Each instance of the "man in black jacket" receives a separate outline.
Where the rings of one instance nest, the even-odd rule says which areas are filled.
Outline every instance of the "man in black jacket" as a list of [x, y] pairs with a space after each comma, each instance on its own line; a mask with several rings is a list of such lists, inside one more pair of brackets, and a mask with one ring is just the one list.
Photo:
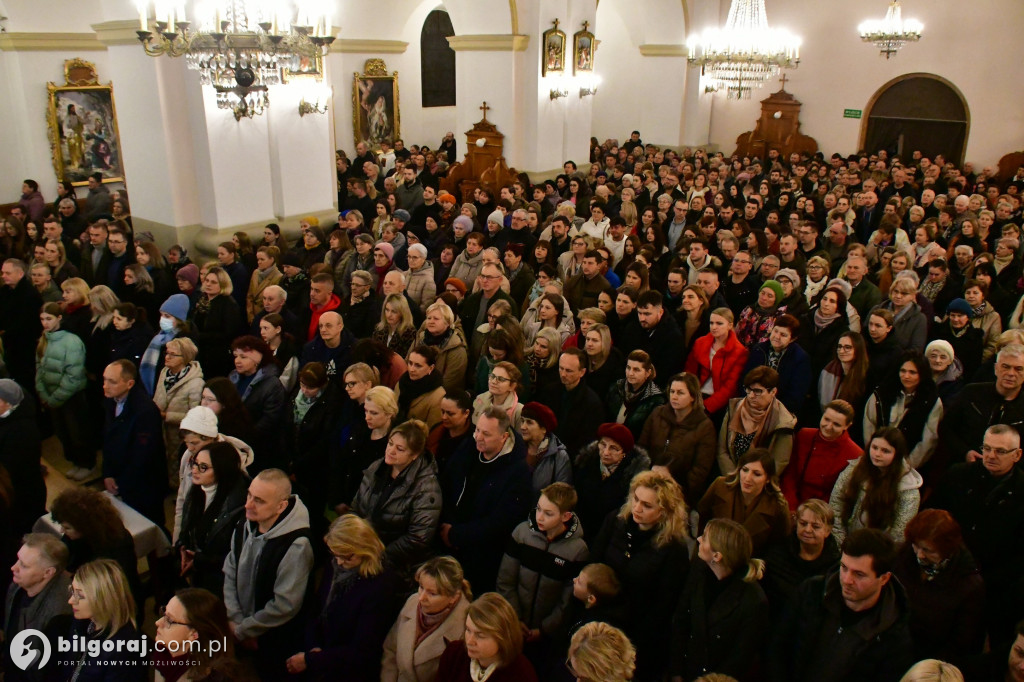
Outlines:
[[636, 312], [640, 329], [638, 348], [647, 352], [656, 369], [657, 376], [656, 381], [661, 387], [665, 386], [670, 378], [682, 369], [684, 356], [681, 351], [684, 346], [684, 337], [675, 318], [671, 315], [666, 315], [661, 294], [653, 290], [649, 290], [638, 297]]
[[166, 523], [163, 501], [168, 489], [166, 458], [163, 439], [163, 420], [155, 404], [138, 381], [136, 366], [130, 360], [117, 360], [107, 366], [103, 373], [103, 391], [107, 400], [105, 405], [106, 421], [103, 440], [103, 476], [106, 490], [161, 527]]
[[10, 258], [4, 262], [1, 269], [3, 285], [0, 289], [0, 339], [4, 347], [4, 360], [12, 378], [20, 385], [34, 392], [35, 380], [35, 348], [42, 331], [39, 317], [42, 301], [40, 294], [32, 285], [29, 278], [27, 265], [19, 259]]
[[45, 513], [46, 489], [40, 467], [41, 447], [41, 437], [37, 426], [34, 402], [16, 382], [10, 379], [0, 379], [0, 467], [8, 471], [14, 493], [13, 516], [13, 530], [18, 535], [30, 532], [36, 520]]
[[898, 682], [914, 660], [909, 625], [909, 608], [905, 591], [890, 572], [896, 557], [895, 543], [884, 532], [874, 529], [860, 529], [849, 534], [843, 544], [839, 571], [827, 577], [810, 578], [802, 584], [775, 635], [775, 641], [771, 649], [771, 678], [776, 682], [860, 682], [867, 679], [876, 682]]
[[569, 348], [562, 352], [558, 362], [559, 376], [562, 386], [557, 402], [551, 406], [556, 413], [558, 425], [555, 433], [565, 446], [571, 460], [576, 457], [580, 450], [594, 439], [598, 428], [604, 421], [604, 405], [600, 397], [584, 380], [588, 364], [586, 353], [578, 348]]

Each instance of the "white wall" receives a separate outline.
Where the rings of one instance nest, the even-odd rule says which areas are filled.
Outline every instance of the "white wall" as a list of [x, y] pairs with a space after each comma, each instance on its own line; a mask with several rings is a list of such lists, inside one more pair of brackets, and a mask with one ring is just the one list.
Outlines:
[[[855, 27], [865, 18], [880, 18], [885, 12], [885, 2], [833, 2], [809, 7], [807, 0], [769, 0], [767, 7], [769, 24], [788, 28], [804, 38], [799, 68], [790, 72], [786, 89], [802, 101], [802, 132], [815, 138], [826, 155], [836, 151], [846, 154], [857, 151], [860, 140], [861, 120], [842, 118], [844, 108], [865, 110], [874, 93], [891, 79], [907, 73], [928, 72], [952, 81], [967, 100], [971, 119], [966, 158], [979, 166], [996, 163], [1002, 155], [1024, 147], [1024, 90], [1018, 86], [1020, 62], [1013, 51], [1024, 23], [1024, 3], [1017, 0], [990, 0], [966, 6], [954, 0], [910, 1], [903, 3], [904, 17], [919, 18], [925, 25], [921, 42], [908, 45], [887, 61], [875, 48], [861, 41]], [[753, 128], [760, 112], [760, 101], [778, 88], [778, 83], [771, 83], [746, 101], [726, 100], [724, 93], [716, 95], [711, 137], [727, 155], [732, 153], [737, 135]]]
[[373, 2], [355, 3], [349, 2], [339, 5], [334, 24], [341, 27], [338, 39], [392, 40], [408, 42], [408, 49], [402, 54], [357, 53], [333, 53], [328, 56], [328, 80], [333, 90], [333, 109], [332, 118], [337, 146], [352, 153], [354, 149], [353, 130], [353, 73], [363, 73], [365, 61], [371, 58], [384, 58], [389, 74], [398, 70], [400, 135], [407, 145], [424, 144], [436, 149], [446, 132], [455, 131], [461, 154], [465, 152], [462, 131], [456, 129], [456, 107], [422, 107], [419, 40], [424, 20], [431, 10], [445, 8], [435, 0], [421, 0], [410, 8], [411, 3], [400, 0], [381, 0]]

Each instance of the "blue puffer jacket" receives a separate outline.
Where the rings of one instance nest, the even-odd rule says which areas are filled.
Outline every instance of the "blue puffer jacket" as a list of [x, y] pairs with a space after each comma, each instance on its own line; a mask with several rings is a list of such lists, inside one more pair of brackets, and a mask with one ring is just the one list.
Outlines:
[[86, 352], [84, 344], [78, 336], [68, 331], [59, 330], [52, 332], [46, 332], [47, 344], [44, 354], [36, 359], [36, 373], [35, 386], [40, 399], [50, 406], [60, 406], [77, 393], [86, 387], [86, 373], [85, 366]]

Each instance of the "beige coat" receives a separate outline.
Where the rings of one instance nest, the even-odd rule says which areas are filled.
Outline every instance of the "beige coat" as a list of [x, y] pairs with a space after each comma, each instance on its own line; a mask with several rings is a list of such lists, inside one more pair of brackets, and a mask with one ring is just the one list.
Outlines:
[[260, 281], [258, 269], [252, 273], [249, 287], [246, 299], [246, 306], [247, 320], [251, 324], [257, 314], [263, 311], [262, 293], [268, 287], [279, 283], [283, 276], [276, 265], [271, 267], [269, 274]]
[[163, 386], [167, 371], [166, 367], [162, 369], [157, 381], [153, 401], [164, 415], [164, 440], [172, 472], [177, 472], [177, 453], [180, 445], [179, 426], [181, 421], [190, 409], [200, 405], [201, 397], [205, 382], [201, 366], [197, 361], [192, 361], [187, 375], [179, 381], [167, 392]]
[[418, 646], [414, 646], [417, 627], [416, 619], [418, 595], [413, 593], [407, 600], [385, 641], [382, 665], [381, 682], [433, 682], [437, 675], [441, 655], [449, 643], [463, 638], [469, 601], [463, 596], [443, 623], [421, 642]]

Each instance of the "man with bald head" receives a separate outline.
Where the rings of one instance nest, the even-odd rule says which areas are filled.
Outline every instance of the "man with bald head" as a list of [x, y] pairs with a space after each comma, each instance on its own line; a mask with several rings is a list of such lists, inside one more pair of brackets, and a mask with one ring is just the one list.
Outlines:
[[300, 615], [314, 559], [307, 508], [293, 492], [286, 472], [274, 468], [261, 471], [250, 483], [245, 505], [245, 520], [234, 531], [231, 546], [224, 563], [224, 600], [232, 632], [240, 646], [254, 651], [262, 679], [283, 679], [285, 675], [285, 659], [303, 649], [303, 624]]
[[386, 299], [388, 295], [395, 294], [404, 296], [409, 306], [413, 319], [414, 325], [417, 329], [425, 319], [425, 314], [418, 304], [407, 294], [407, 274], [397, 270], [392, 270], [385, 275], [382, 285], [382, 299]]
[[260, 323], [263, 318], [271, 314], [282, 315], [284, 331], [291, 334], [295, 339], [302, 339], [306, 332], [306, 326], [300, 318], [286, 305], [288, 297], [287, 291], [276, 283], [265, 288], [261, 294], [262, 308], [256, 315], [250, 328], [250, 333], [255, 336], [260, 337]]
[[356, 342], [356, 338], [345, 326], [342, 316], [334, 311], [329, 311], [322, 314], [318, 322], [319, 334], [303, 347], [300, 357], [300, 367], [310, 362], [321, 362], [327, 370], [327, 374], [332, 378], [336, 375], [340, 379], [344, 371], [350, 363], [351, 351]]

